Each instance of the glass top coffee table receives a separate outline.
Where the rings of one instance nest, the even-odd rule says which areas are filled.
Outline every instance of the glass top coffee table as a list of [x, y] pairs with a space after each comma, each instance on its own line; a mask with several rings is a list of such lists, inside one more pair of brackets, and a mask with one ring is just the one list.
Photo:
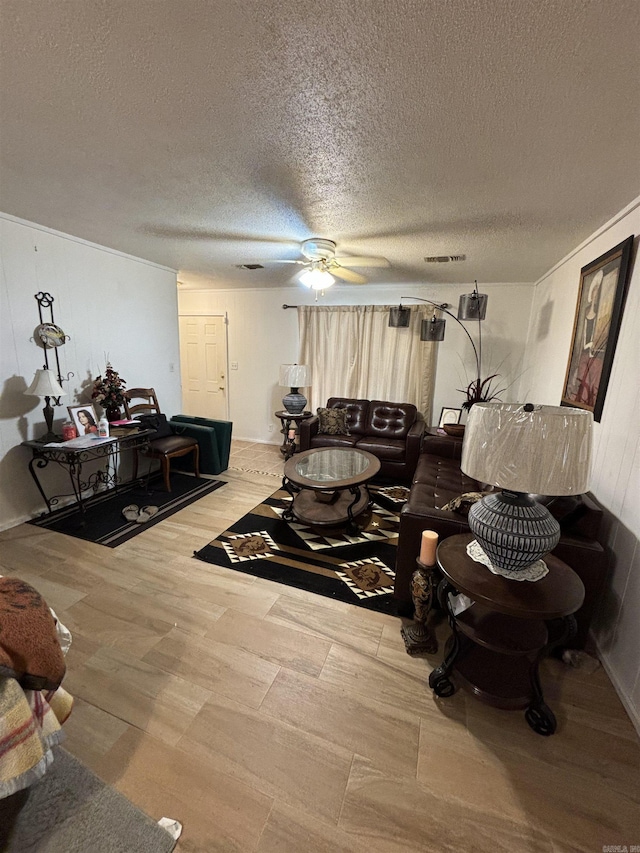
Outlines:
[[355, 521], [369, 506], [370, 498], [366, 485], [380, 470], [380, 461], [371, 453], [353, 448], [323, 448], [305, 450], [286, 461], [284, 468], [283, 487], [292, 497], [292, 503], [282, 515], [286, 521], [296, 520], [312, 526], [336, 527], [346, 523], [348, 534], [355, 535], [359, 532]]

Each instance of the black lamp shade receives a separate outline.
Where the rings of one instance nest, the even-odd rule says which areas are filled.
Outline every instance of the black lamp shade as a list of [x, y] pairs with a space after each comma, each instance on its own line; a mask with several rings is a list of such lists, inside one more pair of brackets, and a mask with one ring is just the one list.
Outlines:
[[410, 323], [410, 316], [411, 310], [409, 307], [399, 306], [390, 308], [388, 326], [397, 328], [402, 327], [408, 327]]
[[457, 316], [459, 320], [485, 320], [488, 299], [488, 295], [479, 293], [475, 290], [473, 293], [461, 295], [459, 301], [458, 312]]
[[422, 320], [421, 325], [420, 341], [440, 341], [444, 340], [446, 322], [443, 318], [437, 319], [434, 317], [430, 320]]

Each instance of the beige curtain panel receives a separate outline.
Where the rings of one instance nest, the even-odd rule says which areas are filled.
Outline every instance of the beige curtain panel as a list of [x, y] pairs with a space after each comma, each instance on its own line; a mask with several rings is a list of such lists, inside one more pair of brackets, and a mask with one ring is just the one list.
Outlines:
[[423, 319], [430, 319], [434, 310], [432, 306], [411, 306], [411, 324], [405, 328], [391, 328], [388, 324], [390, 306], [298, 306], [298, 314], [301, 348], [299, 361], [312, 367], [313, 386], [308, 391], [309, 408], [315, 412], [316, 408], [325, 405], [328, 398], [334, 396], [413, 403], [430, 424], [437, 351], [436, 343], [420, 341], [420, 324]]

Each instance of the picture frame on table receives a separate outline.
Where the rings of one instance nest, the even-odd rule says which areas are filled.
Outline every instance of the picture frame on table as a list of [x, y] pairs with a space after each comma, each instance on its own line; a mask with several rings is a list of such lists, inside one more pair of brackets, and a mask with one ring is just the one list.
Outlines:
[[592, 412], [595, 421], [600, 422], [622, 318], [629, 280], [630, 264], [634, 236], [632, 235], [581, 269], [578, 296], [569, 356], [561, 399], [561, 405], [581, 408]]
[[85, 403], [74, 406], [68, 406], [67, 410], [70, 418], [76, 426], [78, 437], [93, 434], [98, 435], [98, 417], [92, 403]]
[[462, 413], [462, 408], [456, 408], [442, 407], [439, 421], [438, 428], [442, 429], [446, 425], [459, 424]]

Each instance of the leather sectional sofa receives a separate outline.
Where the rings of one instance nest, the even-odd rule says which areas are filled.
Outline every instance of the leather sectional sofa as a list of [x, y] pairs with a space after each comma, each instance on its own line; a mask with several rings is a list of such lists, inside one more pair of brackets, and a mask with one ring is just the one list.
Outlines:
[[[410, 588], [411, 577], [416, 568], [416, 559], [419, 555], [421, 532], [427, 528], [438, 533], [440, 540], [456, 534], [469, 532], [465, 514], [438, 508], [464, 493], [483, 490], [483, 486], [465, 475], [460, 469], [462, 439], [431, 434], [425, 435], [421, 452], [413, 478], [409, 498], [401, 512], [396, 569], [395, 594], [400, 615], [410, 615], [413, 610]], [[576, 615], [578, 626], [577, 636], [567, 646], [582, 648], [586, 642], [591, 618], [601, 593], [607, 570], [607, 554], [598, 540], [603, 514], [602, 508], [589, 493], [580, 496], [561, 498], [539, 498], [558, 520], [561, 528], [561, 540], [552, 553], [571, 567], [580, 577], [585, 587], [585, 597], [583, 605]]]
[[356, 447], [374, 454], [381, 462], [379, 477], [399, 483], [410, 483], [418, 461], [425, 425], [414, 405], [373, 400], [332, 397], [328, 400], [326, 408], [347, 408], [347, 420], [348, 434], [331, 435], [319, 433], [319, 419], [316, 415], [299, 423], [299, 443], [301, 451], [319, 447]]

